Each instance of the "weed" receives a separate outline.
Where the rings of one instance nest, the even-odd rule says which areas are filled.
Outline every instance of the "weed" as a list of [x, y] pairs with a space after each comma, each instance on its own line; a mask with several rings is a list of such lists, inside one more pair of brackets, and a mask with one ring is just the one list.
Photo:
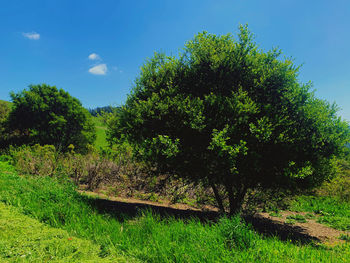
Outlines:
[[282, 218], [280, 217], [282, 217], [282, 214], [279, 212], [273, 212], [269, 213], [269, 216]]
[[296, 222], [296, 220], [294, 219], [286, 219], [285, 223], [287, 224], [294, 225]]
[[305, 213], [305, 218], [308, 219], [314, 219], [317, 217], [312, 213], [307, 213], [306, 215]]
[[350, 235], [340, 234], [342, 235], [338, 238], [345, 241], [350, 242]]
[[295, 215], [291, 215], [286, 217], [286, 219], [295, 220], [297, 222], [302, 223], [306, 223], [307, 221], [303, 215], [297, 214]]

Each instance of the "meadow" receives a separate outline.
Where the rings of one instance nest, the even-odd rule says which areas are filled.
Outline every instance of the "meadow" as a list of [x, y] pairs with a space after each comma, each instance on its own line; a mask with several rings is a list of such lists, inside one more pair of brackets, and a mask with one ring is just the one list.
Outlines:
[[93, 121], [94, 125], [95, 123], [96, 133], [96, 140], [94, 144], [95, 147], [100, 148], [106, 148], [108, 145], [106, 138], [106, 132], [107, 128], [102, 119], [100, 116], [96, 116], [98, 117], [92, 117]]

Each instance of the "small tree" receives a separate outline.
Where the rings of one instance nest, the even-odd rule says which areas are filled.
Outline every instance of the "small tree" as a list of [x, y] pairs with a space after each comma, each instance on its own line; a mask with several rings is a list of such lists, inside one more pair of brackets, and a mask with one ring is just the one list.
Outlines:
[[95, 128], [89, 112], [81, 104], [79, 100], [71, 96], [62, 89], [58, 90], [55, 86], [50, 86], [44, 84], [40, 85], [33, 85], [29, 86], [29, 90], [24, 90], [16, 94], [11, 92], [11, 96], [13, 103], [13, 108], [9, 117], [9, 125], [10, 129], [20, 135], [23, 143], [35, 144], [37, 143], [42, 145], [47, 144], [53, 145], [60, 150], [67, 151], [70, 144], [73, 144], [79, 151], [84, 151], [87, 145], [93, 143], [95, 139]]
[[10, 112], [11, 108], [10, 103], [5, 101], [0, 100], [0, 147], [2, 143], [7, 136], [6, 131], [6, 122]]
[[0, 120], [1, 122], [5, 120], [8, 116], [11, 109], [10, 102], [5, 101], [1, 100], [0, 101]]
[[109, 139], [112, 143], [124, 138], [133, 145], [136, 155], [156, 166], [160, 171], [186, 178], [192, 181], [200, 181], [211, 185], [220, 208], [224, 209], [217, 186], [222, 185], [226, 191], [229, 201], [231, 213], [237, 212], [242, 206], [248, 190], [257, 188], [272, 189], [306, 189], [316, 186], [329, 176], [332, 165], [332, 158], [341, 153], [345, 143], [349, 140], [349, 127], [336, 115], [337, 107], [314, 97], [310, 91], [311, 84], [302, 84], [297, 81], [298, 69], [289, 59], [279, 60], [281, 53], [277, 48], [265, 53], [256, 46], [247, 27], [241, 26], [237, 42], [230, 35], [218, 36], [204, 32], [195, 36], [193, 40], [187, 42], [183, 51], [178, 57], [170, 57], [156, 53], [142, 68], [134, 88], [125, 105], [114, 119], [110, 122]]

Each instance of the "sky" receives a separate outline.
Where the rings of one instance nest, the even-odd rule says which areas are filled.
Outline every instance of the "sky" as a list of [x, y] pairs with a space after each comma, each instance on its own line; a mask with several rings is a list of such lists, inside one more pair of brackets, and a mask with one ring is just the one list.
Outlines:
[[30, 85], [44, 83], [64, 89], [81, 101], [84, 107], [91, 108], [110, 105], [117, 106], [124, 103], [143, 64], [156, 52], [164, 52], [169, 55], [176, 55], [186, 42], [199, 32], [205, 31], [219, 35], [230, 33], [236, 36], [239, 24], [247, 24], [254, 35], [256, 43], [266, 51], [274, 47], [279, 47], [287, 58], [293, 57], [296, 65], [301, 65], [299, 80], [305, 82], [312, 81], [316, 96], [331, 102], [336, 102], [340, 108], [339, 114], [342, 118], [350, 121], [350, 36], [350, 1], [346, 0], [264, 0], [182, 0], [172, 1], [168, 0], [138, 1], [99, 0], [94, 1], [84, 0], [2, 0], [0, 11], [0, 100], [10, 100], [9, 93], [22, 91]]

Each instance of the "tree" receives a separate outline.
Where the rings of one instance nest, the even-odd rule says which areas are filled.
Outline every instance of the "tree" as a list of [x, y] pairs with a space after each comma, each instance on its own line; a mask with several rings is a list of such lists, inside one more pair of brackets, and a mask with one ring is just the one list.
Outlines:
[[47, 144], [54, 145], [58, 150], [66, 151], [71, 143], [80, 151], [84, 151], [87, 145], [93, 143], [96, 137], [95, 128], [91, 116], [87, 109], [83, 108], [80, 101], [70, 95], [62, 89], [58, 90], [55, 86], [43, 85], [33, 85], [29, 86], [29, 90], [24, 90], [16, 94], [11, 92], [11, 96], [13, 103], [13, 108], [9, 117], [9, 126], [11, 130], [21, 135], [23, 143], [35, 144], [37, 143], [42, 145]]
[[299, 67], [294, 66], [290, 59], [280, 59], [281, 51], [277, 49], [265, 52], [258, 48], [246, 26], [241, 26], [237, 41], [230, 35], [218, 36], [204, 32], [195, 36], [193, 40], [187, 42], [183, 51], [176, 58], [155, 53], [154, 57], [148, 60], [142, 68], [131, 94], [117, 116], [110, 122], [108, 135], [111, 142], [126, 140], [134, 147], [135, 154], [140, 158], [151, 163], [161, 171], [193, 181], [205, 182], [212, 187], [220, 208], [224, 209], [218, 187], [223, 186], [229, 199], [230, 213], [240, 210], [248, 192], [257, 188], [286, 190], [291, 189], [307, 189], [318, 185], [330, 175], [333, 157], [341, 153], [345, 143], [349, 141], [349, 127], [336, 115], [337, 106], [318, 99], [310, 92], [311, 84], [302, 84], [297, 80]]
[[3, 138], [6, 137], [6, 131], [5, 133], [6, 127], [6, 122], [11, 109], [10, 104], [9, 102], [4, 101], [0, 100], [0, 144], [1, 146], [1, 141], [3, 141]]

